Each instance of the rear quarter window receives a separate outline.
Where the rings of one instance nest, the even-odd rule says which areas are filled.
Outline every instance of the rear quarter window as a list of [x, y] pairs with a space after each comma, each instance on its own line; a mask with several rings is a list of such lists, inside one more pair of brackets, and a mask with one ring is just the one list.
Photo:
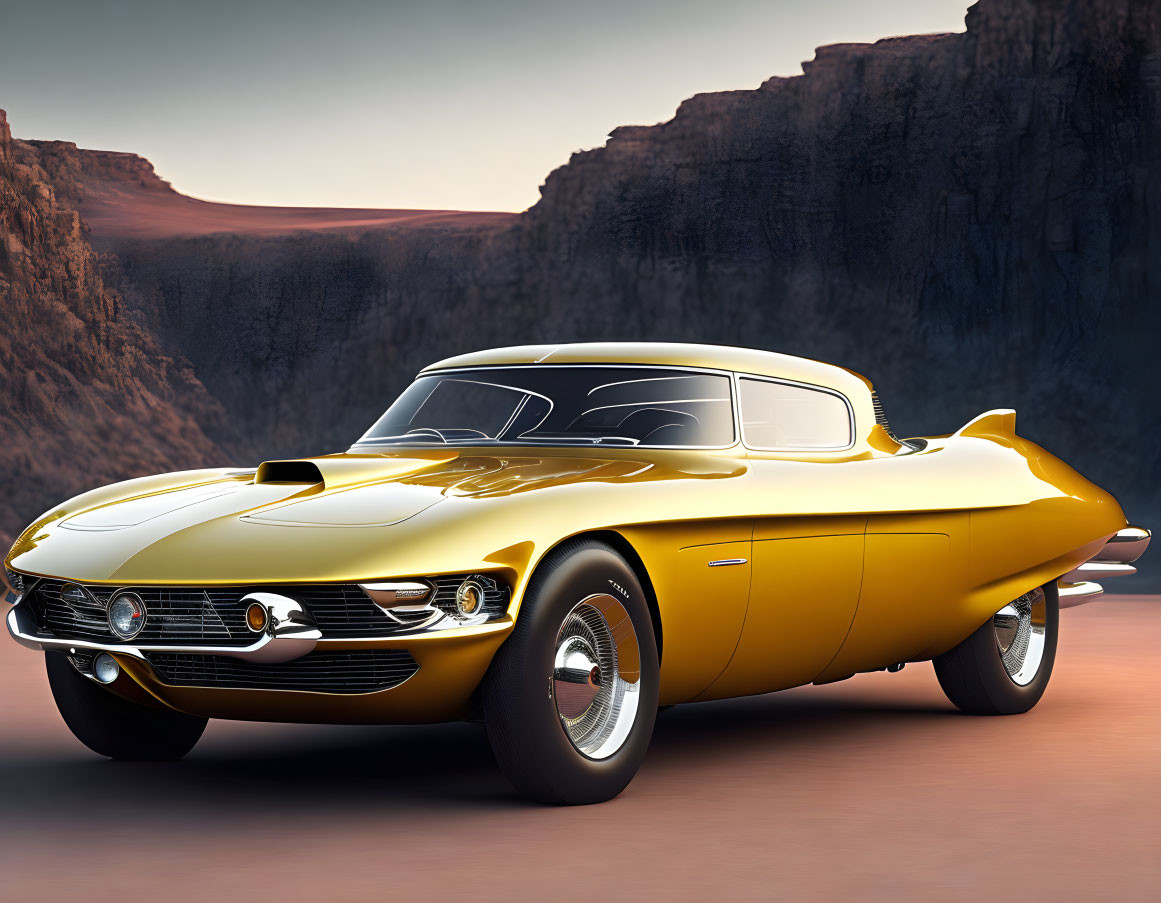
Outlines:
[[760, 450], [835, 450], [851, 447], [853, 438], [850, 409], [844, 398], [823, 390], [741, 376], [739, 380], [739, 396], [743, 438], [748, 447]]

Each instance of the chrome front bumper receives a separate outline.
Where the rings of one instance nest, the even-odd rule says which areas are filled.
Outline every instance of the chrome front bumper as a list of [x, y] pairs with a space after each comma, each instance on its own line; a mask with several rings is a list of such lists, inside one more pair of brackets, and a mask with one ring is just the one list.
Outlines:
[[[313, 656], [305, 655], [303, 637], [264, 635], [248, 646], [97, 641], [47, 635], [38, 631], [31, 609], [21, 600], [6, 613], [7, 629], [18, 643], [33, 650], [62, 652], [73, 658], [107, 652], [122, 666], [121, 675], [108, 689], [142, 703], [156, 702], [178, 710], [206, 717], [253, 721], [352, 724], [390, 724], [442, 722], [465, 718], [473, 708], [473, 696], [494, 655], [514, 626], [511, 618], [448, 630], [395, 633], [386, 636], [310, 639]], [[415, 666], [403, 683], [366, 692], [288, 684], [261, 688], [216, 683], [171, 683], [156, 666], [157, 653], [175, 653], [184, 657], [231, 657], [259, 670], [288, 667], [273, 662], [271, 655], [296, 666], [300, 658], [305, 665], [321, 653], [357, 652], [363, 650], [407, 651]]]
[[1137, 569], [1132, 565], [1146, 550], [1151, 540], [1151, 532], [1146, 528], [1130, 526], [1113, 535], [1093, 558], [1061, 577], [1059, 583], [1060, 608], [1074, 607], [1094, 600], [1104, 592], [1103, 586], [1095, 581], [1135, 574]]
[[[83, 675], [85, 660], [92, 661], [98, 653], [109, 653], [121, 667], [120, 675], [107, 688], [138, 703], [159, 704], [199, 716], [254, 721], [351, 724], [431, 723], [461, 719], [472, 712], [477, 689], [497, 650], [515, 626], [510, 614], [479, 623], [443, 624], [334, 636], [299, 601], [280, 594], [255, 593], [271, 615], [269, 627], [245, 641], [234, 632], [232, 644], [209, 636], [198, 639], [152, 635], [124, 641], [102, 636], [84, 638], [72, 631], [44, 626], [30, 586], [24, 594], [12, 589], [10, 596], [16, 599], [4, 617], [12, 639], [31, 650], [66, 653]], [[350, 689], [369, 672], [375, 687]], [[366, 653], [399, 653], [390, 661], [367, 657]], [[205, 658], [204, 668], [187, 660]], [[232, 659], [242, 670], [221, 664]]]
[[411, 633], [394, 633], [380, 637], [367, 637], [326, 639], [304, 614], [298, 603], [285, 597], [277, 597], [278, 605], [271, 605], [273, 594], [260, 593], [273, 616], [271, 628], [248, 646], [231, 645], [118, 642], [104, 642], [46, 635], [39, 632], [32, 613], [20, 600], [11, 607], [6, 618], [8, 631], [16, 642], [30, 649], [41, 651], [57, 651], [75, 654], [80, 651], [117, 653], [146, 661], [146, 653], [181, 653], [225, 656], [253, 662], [272, 663], [288, 662], [306, 655], [316, 648], [349, 649], [437, 641], [441, 638], [455, 640], [470, 635], [487, 635], [507, 632], [513, 623], [508, 618], [449, 630], [435, 631], [424, 629]]
[[285, 616], [248, 646], [226, 646], [152, 643], [140, 644], [129, 642], [104, 643], [86, 640], [49, 636], [39, 633], [31, 611], [18, 601], [8, 613], [6, 621], [9, 632], [15, 641], [33, 650], [75, 653], [82, 651], [120, 653], [144, 660], [146, 652], [192, 653], [227, 656], [251, 661], [268, 663], [287, 662], [312, 652], [321, 639], [321, 633], [316, 627], [291, 619], [289, 609], [282, 611]]

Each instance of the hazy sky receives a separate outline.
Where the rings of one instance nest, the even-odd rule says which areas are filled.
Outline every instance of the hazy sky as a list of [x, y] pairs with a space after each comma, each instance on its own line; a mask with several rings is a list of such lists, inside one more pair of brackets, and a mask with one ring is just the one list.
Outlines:
[[0, 0], [0, 100], [18, 137], [65, 139], [86, 147], [140, 152], [182, 192], [209, 199], [264, 204], [522, 210], [536, 201], [543, 177], [576, 150], [599, 146], [616, 125], [653, 123], [670, 118], [681, 100], [697, 92], [755, 87], [771, 75], [795, 75], [817, 45], [912, 33], [962, 31], [968, 0], [465, 0], [324, 0], [120, 0]]

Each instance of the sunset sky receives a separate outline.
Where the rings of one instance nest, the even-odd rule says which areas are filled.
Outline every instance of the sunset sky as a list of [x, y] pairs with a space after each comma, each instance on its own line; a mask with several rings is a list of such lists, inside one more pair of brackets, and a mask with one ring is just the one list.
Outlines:
[[536, 201], [541, 180], [575, 151], [601, 145], [612, 127], [668, 120], [682, 99], [699, 92], [755, 87], [771, 75], [795, 75], [817, 45], [912, 33], [962, 31], [968, 0], [532, 0], [361, 0], [253, 0], [178, 2], [163, 0], [0, 0], [0, 99], [17, 137], [65, 139], [86, 147], [131, 151], [147, 156], [177, 189], [197, 197], [253, 204], [522, 210]]

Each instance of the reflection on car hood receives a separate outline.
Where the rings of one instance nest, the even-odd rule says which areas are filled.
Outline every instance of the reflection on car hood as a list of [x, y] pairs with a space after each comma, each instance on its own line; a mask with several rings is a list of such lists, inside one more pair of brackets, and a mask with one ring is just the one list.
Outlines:
[[324, 479], [320, 493], [299, 497], [243, 515], [249, 522], [295, 526], [388, 526], [402, 522], [449, 497], [495, 497], [591, 480], [611, 480], [641, 475], [652, 466], [641, 461], [562, 457], [527, 457], [509, 458], [487, 455], [460, 455], [449, 452], [424, 461], [394, 457], [369, 461], [352, 457], [313, 459]]
[[[576, 495], [579, 485], [631, 486], [647, 491], [652, 483], [729, 477], [745, 469], [738, 461], [673, 453], [662, 463], [623, 452], [600, 457], [525, 450], [413, 450], [389, 455], [336, 455], [305, 460], [314, 467], [265, 467], [261, 482], [253, 472], [203, 471], [154, 477], [103, 488], [69, 501], [42, 519], [19, 540], [10, 560], [15, 567], [31, 573], [94, 581], [238, 583], [346, 579], [365, 570], [388, 574], [389, 559], [426, 560], [431, 571], [463, 569], [451, 559], [469, 558], [465, 567], [481, 566], [468, 547], [502, 548], [530, 539], [531, 519], [556, 517], [558, 504], [529, 508], [517, 501], [542, 492], [562, 492], [561, 502], [582, 526], [586, 519], [577, 506], [598, 506], [603, 518], [622, 506], [598, 503], [605, 493]], [[501, 532], [495, 520], [477, 517], [514, 506], [523, 513], [506, 518]]]

